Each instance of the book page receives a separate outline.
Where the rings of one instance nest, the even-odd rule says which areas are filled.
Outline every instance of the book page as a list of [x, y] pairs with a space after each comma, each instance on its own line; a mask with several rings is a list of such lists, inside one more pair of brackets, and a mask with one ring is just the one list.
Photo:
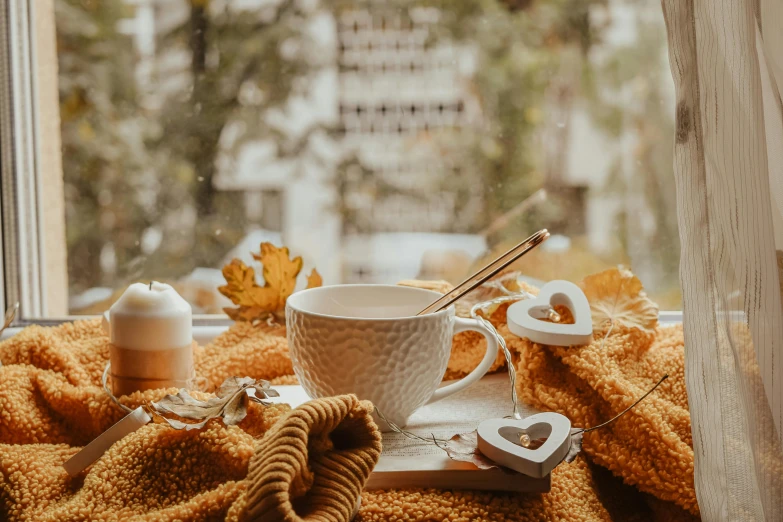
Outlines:
[[[487, 376], [467, 389], [433, 404], [425, 406], [413, 414], [405, 430], [427, 438], [450, 439], [454, 434], [470, 432], [476, 429], [481, 421], [491, 418], [500, 418], [511, 415], [513, 411], [510, 383], [506, 373]], [[400, 433], [383, 433], [383, 455], [398, 457], [421, 457], [426, 455], [443, 454], [443, 450], [425, 442], [409, 439]]]

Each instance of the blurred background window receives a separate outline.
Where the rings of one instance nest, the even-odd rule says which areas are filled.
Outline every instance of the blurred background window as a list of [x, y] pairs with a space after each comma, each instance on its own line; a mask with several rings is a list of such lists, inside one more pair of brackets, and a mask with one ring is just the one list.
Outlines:
[[679, 249], [672, 164], [674, 95], [666, 51], [664, 21], [657, 3], [632, 0], [497, 0], [352, 2], [304, 0], [53, 0], [56, 30], [63, 186], [41, 187], [64, 201], [67, 309], [51, 313], [86, 314], [105, 310], [129, 283], [153, 279], [172, 283], [193, 305], [196, 313], [217, 314], [230, 303], [215, 290], [223, 281], [220, 268], [235, 256], [250, 264], [262, 241], [284, 244], [322, 274], [325, 284], [369, 282], [390, 283], [412, 278], [459, 280], [477, 265], [543, 227], [555, 235], [517, 266], [534, 283], [560, 277], [577, 281], [586, 275], [621, 263], [632, 268], [662, 309], [680, 309], [678, 274]]

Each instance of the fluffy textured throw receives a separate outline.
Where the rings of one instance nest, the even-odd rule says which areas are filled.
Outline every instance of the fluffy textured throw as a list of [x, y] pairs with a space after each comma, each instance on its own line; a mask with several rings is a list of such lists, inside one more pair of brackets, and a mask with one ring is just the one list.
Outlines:
[[[124, 415], [100, 388], [100, 376], [108, 358], [108, 340], [97, 320], [75, 322], [53, 328], [31, 327], [0, 345], [0, 491], [0, 520], [42, 522], [117, 520], [155, 521], [256, 520], [303, 520], [344, 521], [350, 518], [369, 474], [380, 456], [381, 436], [371, 418], [372, 404], [349, 395], [312, 401], [293, 411], [283, 404], [264, 407], [251, 402], [247, 416], [239, 426], [226, 427], [217, 419], [202, 430], [176, 431], [164, 423], [152, 423], [119, 441], [82, 475], [71, 479], [62, 467], [63, 462]], [[198, 372], [219, 384], [227, 376], [251, 373], [260, 378], [272, 378], [291, 372], [283, 338], [238, 324], [211, 346], [197, 350]], [[177, 391], [172, 389], [149, 391], [119, 398], [126, 406], [134, 407]], [[240, 368], [236, 360], [245, 359], [247, 368]]]
[[[694, 520], [699, 517], [693, 486], [693, 455], [683, 373], [682, 329], [661, 327], [651, 336], [615, 327], [606, 338], [600, 331], [591, 345], [572, 348], [545, 347], [509, 335], [502, 307], [491, 317], [516, 357], [520, 398], [535, 407], [568, 415], [576, 426], [594, 426], [624, 409], [667, 372], [671, 377], [650, 397], [616, 423], [584, 436], [584, 455], [552, 472], [552, 492], [540, 495], [414, 489], [360, 492], [380, 453], [380, 436], [369, 415], [371, 405], [348, 396], [313, 401], [293, 411], [283, 405], [264, 407], [251, 402], [247, 418], [238, 426], [226, 427], [217, 419], [202, 430], [176, 431], [161, 423], [151, 423], [119, 442], [79, 477], [70, 478], [60, 465], [123, 415], [100, 388], [100, 376], [108, 357], [108, 341], [97, 320], [79, 321], [52, 328], [30, 327], [0, 345], [0, 520], [21, 521], [120, 520], [227, 520], [348, 521], [360, 494], [362, 502], [356, 521], [472, 520], [523, 521]], [[268, 379], [280, 384], [294, 381], [283, 329], [271, 330], [239, 322], [209, 345], [196, 351], [197, 372], [216, 386], [231, 375]], [[448, 376], [462, 375], [482, 359], [482, 340], [468, 333], [456, 336]], [[155, 390], [120, 398], [132, 408], [176, 390]]]

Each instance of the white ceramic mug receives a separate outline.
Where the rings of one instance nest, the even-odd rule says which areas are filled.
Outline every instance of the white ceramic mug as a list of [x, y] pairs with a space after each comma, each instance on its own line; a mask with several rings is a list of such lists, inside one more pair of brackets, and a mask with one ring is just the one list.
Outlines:
[[[405, 426], [411, 414], [423, 405], [431, 403], [463, 390], [480, 379], [497, 359], [498, 345], [494, 334], [477, 320], [457, 318], [453, 306], [433, 314], [415, 315], [442, 295], [436, 292], [418, 288], [390, 285], [337, 285], [304, 290], [291, 295], [286, 304], [287, 335], [294, 370], [305, 391], [313, 398], [353, 393], [360, 398], [372, 401], [388, 420], [401, 427]], [[450, 355], [453, 335], [466, 330], [478, 331], [487, 338], [487, 351], [481, 363], [469, 374], [457, 382], [438, 388], [445, 373]], [[384, 422], [378, 422], [382, 429], [389, 429]]]

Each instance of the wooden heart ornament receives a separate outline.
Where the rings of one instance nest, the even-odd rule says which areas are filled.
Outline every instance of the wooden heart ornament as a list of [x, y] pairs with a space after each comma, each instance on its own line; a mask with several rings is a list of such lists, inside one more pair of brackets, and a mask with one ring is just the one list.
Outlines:
[[[545, 477], [567, 456], [571, 443], [571, 424], [568, 418], [558, 413], [546, 412], [533, 415], [524, 419], [491, 419], [483, 421], [477, 429], [478, 448], [481, 453], [496, 463], [532, 477], [541, 478]], [[520, 436], [525, 432], [531, 439], [546, 438], [542, 446], [535, 449], [524, 448], [519, 442]]]
[[[590, 306], [585, 295], [578, 286], [568, 281], [556, 280], [548, 283], [542, 287], [537, 297], [517, 302], [509, 307], [507, 313], [507, 323], [510, 331], [518, 336], [527, 338], [534, 342], [541, 344], [560, 346], [567, 346], [589, 344], [592, 340], [592, 322]], [[549, 310], [555, 305], [561, 305], [567, 307], [574, 317], [574, 324], [562, 324], [543, 321], [548, 315]]]

